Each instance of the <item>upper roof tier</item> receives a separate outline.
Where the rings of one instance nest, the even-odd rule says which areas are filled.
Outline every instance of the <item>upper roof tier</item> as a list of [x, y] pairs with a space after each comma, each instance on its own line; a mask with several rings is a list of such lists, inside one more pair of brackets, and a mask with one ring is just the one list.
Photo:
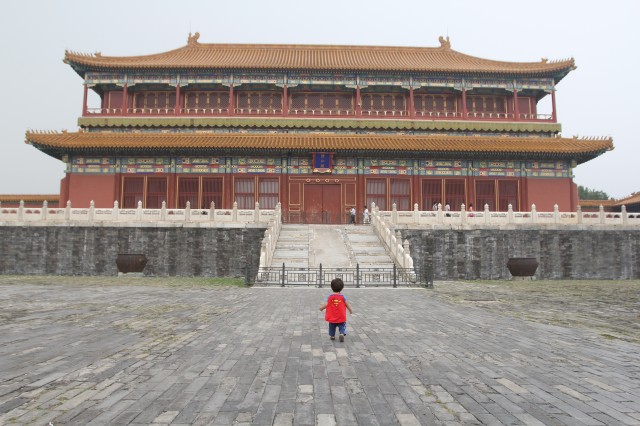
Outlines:
[[187, 45], [167, 52], [151, 55], [122, 57], [104, 56], [99, 53], [87, 54], [66, 51], [64, 61], [69, 64], [81, 75], [90, 70], [188, 70], [214, 69], [299, 70], [378, 71], [480, 74], [554, 77], [558, 81], [575, 68], [574, 58], [549, 62], [545, 58], [537, 62], [508, 62], [485, 59], [464, 54], [451, 49], [449, 39], [440, 37], [441, 47], [338, 46], [324, 45], [276, 45], [254, 44], [202, 44], [198, 42], [199, 33], [189, 37]]

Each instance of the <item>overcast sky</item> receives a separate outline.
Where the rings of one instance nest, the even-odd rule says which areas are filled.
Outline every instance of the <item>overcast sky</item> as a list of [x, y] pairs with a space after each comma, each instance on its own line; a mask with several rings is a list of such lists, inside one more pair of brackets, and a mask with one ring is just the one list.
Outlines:
[[82, 79], [62, 61], [65, 49], [89, 53], [98, 51], [110, 56], [142, 55], [162, 52], [184, 46], [189, 32], [200, 32], [200, 43], [265, 43], [383, 45], [437, 47], [439, 35], [449, 35], [453, 50], [484, 58], [509, 61], [539, 61], [542, 56], [550, 60], [574, 57], [578, 68], [562, 80], [557, 88], [557, 110], [563, 136], [613, 136], [615, 150], [575, 168], [575, 182], [620, 198], [640, 189], [638, 177], [640, 107], [636, 104], [640, 66], [640, 2], [635, 0], [586, 1], [538, 0], [532, 2], [487, 0], [429, 1], [327, 0], [315, 2], [296, 0], [173, 1], [157, 0], [111, 0], [107, 2], [59, 0], [22, 0], [3, 3], [0, 27], [2, 100], [0, 104], [0, 194], [59, 194], [59, 183], [64, 174], [64, 164], [23, 143], [27, 129], [75, 131], [82, 107]]

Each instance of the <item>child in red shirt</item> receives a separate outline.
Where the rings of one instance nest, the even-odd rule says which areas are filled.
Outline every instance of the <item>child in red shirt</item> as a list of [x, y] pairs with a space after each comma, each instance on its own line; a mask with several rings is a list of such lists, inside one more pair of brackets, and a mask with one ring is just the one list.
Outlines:
[[340, 335], [339, 338], [340, 342], [343, 342], [346, 334], [346, 310], [348, 309], [350, 314], [353, 314], [352, 309], [346, 298], [341, 292], [344, 288], [344, 284], [341, 278], [336, 278], [331, 281], [331, 287], [333, 291], [333, 294], [329, 296], [327, 303], [320, 306], [320, 312], [326, 309], [325, 316], [325, 320], [329, 322], [329, 335], [331, 340], [335, 340], [335, 336], [336, 326], [339, 330]]

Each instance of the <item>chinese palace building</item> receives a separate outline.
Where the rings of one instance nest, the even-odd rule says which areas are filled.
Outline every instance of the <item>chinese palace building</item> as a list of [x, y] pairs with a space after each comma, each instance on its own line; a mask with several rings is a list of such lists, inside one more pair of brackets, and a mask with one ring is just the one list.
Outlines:
[[[431, 210], [434, 204], [447, 204], [459, 211], [461, 204], [498, 211], [527, 210], [535, 203], [538, 211], [551, 211], [556, 203], [562, 211], [575, 211], [578, 203], [572, 168], [613, 148], [612, 139], [561, 138], [555, 104], [556, 85], [575, 67], [574, 60], [526, 62], [504, 62], [473, 57], [453, 50], [448, 39], [440, 38], [439, 48], [347, 46], [203, 44], [195, 33], [184, 47], [150, 56], [121, 57], [66, 52], [64, 61], [84, 79], [84, 100], [79, 132], [26, 132], [26, 142], [66, 164], [66, 175], [61, 181], [60, 205], [70, 200], [73, 206], [111, 207], [117, 200], [121, 208], [135, 208], [141, 201], [144, 208], [184, 208], [189, 201], [191, 208], [231, 208], [235, 201], [240, 209], [273, 208], [281, 201], [285, 222], [338, 223], [346, 221], [346, 211], [374, 203], [382, 210], [414, 210]], [[551, 101], [551, 114], [538, 113], [538, 103], [548, 95]], [[100, 95], [100, 105], [93, 109], [87, 103], [89, 89]]]

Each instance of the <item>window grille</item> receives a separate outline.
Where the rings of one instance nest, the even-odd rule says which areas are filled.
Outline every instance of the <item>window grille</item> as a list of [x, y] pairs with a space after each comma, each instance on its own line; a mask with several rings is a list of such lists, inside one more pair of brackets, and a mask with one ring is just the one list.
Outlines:
[[143, 201], [144, 191], [144, 177], [124, 177], [123, 187], [122, 208], [132, 209], [138, 207], [138, 202]]
[[410, 181], [406, 179], [391, 179], [390, 184], [390, 198], [391, 208], [395, 202], [398, 211], [406, 211], [411, 210], [410, 201]]
[[488, 205], [490, 211], [495, 211], [495, 180], [483, 180], [475, 182], [476, 190], [476, 202], [477, 210], [483, 210], [485, 205]]
[[147, 188], [146, 203], [145, 208], [154, 209], [158, 209], [162, 207], [162, 202], [167, 200], [167, 179], [163, 177], [147, 177]]
[[462, 179], [445, 179], [445, 194], [444, 203], [446, 206], [447, 202], [450, 206], [451, 210], [460, 210], [461, 205], [465, 203], [465, 181]]
[[236, 179], [234, 186], [235, 191], [234, 192], [235, 200], [237, 203], [239, 209], [251, 209], [255, 208], [255, 183], [253, 178], [248, 179]]
[[422, 193], [423, 201], [422, 210], [432, 210], [437, 204], [442, 203], [442, 179], [425, 179], [422, 183]]
[[199, 208], [210, 208], [211, 202], [215, 203], [216, 208], [222, 208], [222, 178], [216, 178], [202, 177], [202, 204]]
[[511, 204], [514, 211], [519, 211], [518, 198], [518, 182], [514, 180], [498, 180], [499, 208], [500, 211], [508, 211], [508, 205]]
[[259, 201], [261, 209], [275, 209], [277, 203], [279, 198], [279, 183], [278, 179], [260, 179], [259, 184]]
[[370, 206], [373, 201], [380, 210], [388, 210], [386, 200], [387, 196], [386, 185], [386, 179], [367, 179], [366, 184], [366, 205]]
[[195, 209], [200, 207], [198, 202], [199, 184], [199, 179], [196, 177], [178, 177], [178, 189], [177, 208], [182, 209], [186, 207], [187, 202], [190, 202], [190, 207]]

